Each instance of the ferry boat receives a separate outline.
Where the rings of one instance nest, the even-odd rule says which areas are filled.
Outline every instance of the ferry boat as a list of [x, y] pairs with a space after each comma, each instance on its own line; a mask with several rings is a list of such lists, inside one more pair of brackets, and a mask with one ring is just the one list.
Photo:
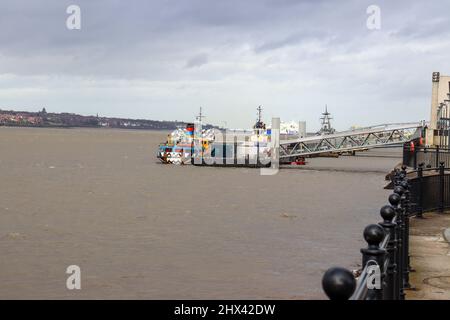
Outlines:
[[[218, 131], [214, 128], [195, 133], [195, 125], [192, 123], [188, 123], [185, 128], [179, 128], [168, 135], [166, 142], [159, 144], [157, 154], [157, 158], [164, 163], [178, 165], [191, 164], [195, 150], [200, 146], [201, 157], [208, 160], [215, 159], [219, 159], [221, 164], [229, 163], [230, 161], [225, 161], [230, 154], [234, 157], [233, 164], [238, 164], [242, 160], [248, 164], [253, 159], [258, 159], [262, 156], [266, 158], [270, 156], [270, 129], [267, 130], [265, 125], [261, 119], [261, 109], [259, 106], [258, 111], [258, 118], [251, 134], [246, 134], [244, 139], [237, 141], [228, 141], [222, 131]], [[200, 115], [196, 117], [200, 122], [203, 117], [200, 109]], [[216, 135], [222, 137], [216, 141]]]
[[[194, 152], [194, 133], [195, 127], [193, 123], [188, 123], [184, 129], [179, 128], [168, 135], [166, 142], [159, 145], [157, 156], [163, 163], [180, 165], [183, 164], [187, 164], [191, 162], [192, 155]], [[206, 130], [202, 130], [200, 137], [197, 138], [199, 143], [201, 144], [202, 152], [207, 152], [214, 140], [214, 129], [210, 129]]]

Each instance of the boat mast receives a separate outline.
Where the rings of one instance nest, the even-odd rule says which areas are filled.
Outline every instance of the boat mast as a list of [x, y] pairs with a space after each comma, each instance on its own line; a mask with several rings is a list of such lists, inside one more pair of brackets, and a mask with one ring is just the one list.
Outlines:
[[200, 107], [199, 113], [197, 117], [196, 115], [196, 119], [201, 123], [202, 123], [202, 119], [205, 118], [205, 117], [202, 112], [202, 107]]
[[321, 128], [318, 133], [319, 135], [324, 134], [331, 134], [335, 132], [335, 130], [331, 125], [331, 120], [333, 119], [327, 109], [327, 104], [325, 107], [325, 112], [321, 114], [324, 116], [320, 118], [321, 122]]
[[260, 105], [259, 107], [258, 105], [257, 112], [258, 110], [257, 115], [257, 123], [261, 123], [262, 113], [262, 106]]
[[261, 105], [257, 107], [257, 120], [255, 126], [254, 124], [254, 129], [265, 129], [265, 126], [263, 122], [262, 121], [262, 111], [263, 109]]

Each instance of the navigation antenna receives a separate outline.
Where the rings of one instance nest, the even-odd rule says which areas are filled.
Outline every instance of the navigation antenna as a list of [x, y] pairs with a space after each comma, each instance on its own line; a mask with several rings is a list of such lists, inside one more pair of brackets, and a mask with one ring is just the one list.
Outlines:
[[200, 107], [199, 114], [196, 118], [201, 124], [203, 118], [205, 118], [205, 117], [202, 112], [202, 107]]
[[253, 128], [256, 129], [265, 129], [265, 125], [262, 121], [262, 109], [263, 111], [261, 104], [257, 109], [257, 120]]
[[261, 104], [259, 107], [258, 105], [257, 112], [258, 110], [257, 114], [258, 118], [257, 116], [257, 123], [261, 123], [262, 115], [262, 109], [263, 111]]
[[319, 135], [324, 134], [332, 134], [336, 131], [335, 130], [331, 125], [331, 120], [333, 119], [327, 109], [327, 105], [325, 105], [325, 112], [321, 114], [324, 116], [320, 118], [321, 122], [321, 128], [318, 133]]

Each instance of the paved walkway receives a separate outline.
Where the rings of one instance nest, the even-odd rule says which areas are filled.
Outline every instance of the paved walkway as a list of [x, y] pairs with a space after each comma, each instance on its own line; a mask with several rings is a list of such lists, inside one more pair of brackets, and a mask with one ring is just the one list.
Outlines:
[[406, 290], [406, 298], [410, 300], [446, 300], [450, 299], [450, 244], [444, 239], [443, 232], [450, 227], [450, 211], [445, 214], [429, 213], [424, 215], [425, 219], [412, 218], [410, 225], [410, 245], [411, 265], [416, 271], [410, 273], [410, 283], [416, 290]]

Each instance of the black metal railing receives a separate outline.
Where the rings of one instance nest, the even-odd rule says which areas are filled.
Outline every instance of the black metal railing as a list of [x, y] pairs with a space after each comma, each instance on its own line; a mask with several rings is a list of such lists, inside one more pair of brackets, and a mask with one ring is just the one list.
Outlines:
[[444, 162], [445, 167], [450, 167], [450, 149], [437, 146], [433, 147], [425, 147], [408, 144], [405, 144], [403, 148], [403, 165], [414, 168], [415, 170], [418, 169], [418, 164], [424, 163], [425, 168], [438, 168], [440, 163], [440, 162]]
[[418, 169], [412, 173], [413, 175], [412, 179], [410, 179], [410, 187], [412, 198], [416, 200], [414, 203], [411, 203], [411, 211], [420, 217], [424, 212], [431, 211], [438, 211], [443, 212], [445, 208], [450, 207], [450, 174], [446, 174], [445, 162], [441, 162], [438, 168], [425, 168], [424, 163], [419, 164]]
[[422, 217], [423, 212], [437, 210], [443, 212], [445, 208], [450, 208], [450, 175], [445, 166], [445, 162], [440, 162], [438, 168], [424, 169], [423, 162], [418, 166], [418, 170], [407, 173], [404, 165], [401, 170], [396, 169], [392, 179], [394, 186], [393, 192], [388, 199], [390, 204], [382, 207], [380, 213], [383, 221], [377, 224], [372, 224], [366, 227], [363, 234], [368, 246], [362, 249], [362, 270], [357, 280], [353, 273], [346, 269], [338, 267], [334, 267], [327, 270], [322, 279], [322, 285], [325, 292], [331, 300], [405, 300], [405, 290], [411, 287], [409, 280], [410, 265], [409, 248], [409, 221], [412, 216]]

